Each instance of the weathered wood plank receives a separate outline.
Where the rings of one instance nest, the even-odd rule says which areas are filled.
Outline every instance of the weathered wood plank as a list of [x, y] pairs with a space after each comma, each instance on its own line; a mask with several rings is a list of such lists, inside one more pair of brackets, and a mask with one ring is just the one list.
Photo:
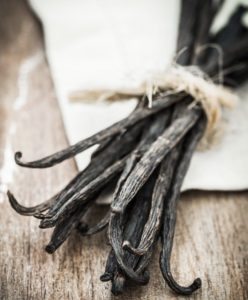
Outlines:
[[[37, 203], [52, 195], [66, 183], [77, 171], [73, 160], [48, 170], [27, 170], [15, 167], [12, 171], [12, 165], [8, 155], [12, 155], [14, 150], [23, 150], [25, 157], [36, 158], [67, 146], [67, 142], [48, 67], [44, 53], [41, 30], [37, 21], [30, 12], [25, 2], [18, 0], [5, 0], [0, 2], [0, 165], [6, 171], [1, 173], [0, 184], [2, 191], [9, 185], [25, 205]], [[0, 201], [0, 299], [112, 299], [108, 285], [100, 282], [99, 277], [103, 270], [108, 251], [105, 234], [83, 239], [76, 233], [52, 257], [42, 250], [49, 239], [50, 232], [39, 230], [37, 220], [19, 216], [10, 207], [3, 192]], [[208, 193], [193, 192], [185, 194], [179, 205], [178, 220], [172, 260], [172, 270], [181, 283], [187, 283], [197, 275], [203, 279], [203, 288], [189, 299], [213, 299], [248, 299], [248, 260], [247, 238], [248, 225], [247, 216], [248, 206], [248, 193]], [[158, 250], [151, 265], [151, 280], [148, 286], [133, 288], [118, 299], [183, 299], [172, 294], [164, 283], [158, 265]], [[13, 176], [10, 184], [11, 172]]]

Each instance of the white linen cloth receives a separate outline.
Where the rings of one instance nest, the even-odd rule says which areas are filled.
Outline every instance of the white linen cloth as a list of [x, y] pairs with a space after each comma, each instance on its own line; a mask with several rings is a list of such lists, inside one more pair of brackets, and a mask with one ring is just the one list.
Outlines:
[[[180, 1], [152, 0], [70, 0], [30, 0], [31, 5], [41, 20], [44, 28], [46, 51], [62, 113], [66, 132], [71, 145], [125, 117], [135, 107], [135, 100], [107, 103], [94, 103], [74, 102], [69, 100], [70, 92], [95, 88], [99, 89], [137, 87], [142, 81], [153, 73], [163, 71], [174, 58], [180, 7]], [[248, 188], [248, 85], [244, 85], [239, 91], [241, 100], [238, 106], [232, 111], [228, 113], [228, 122], [220, 144], [213, 146], [211, 150], [195, 153], [183, 185], [182, 190], [194, 189], [211, 190], [242, 190]], [[215, 25], [215, 29], [221, 27], [238, 1], [248, 4], [248, 0], [239, 1], [228, 0], [221, 14]], [[75, 157], [79, 168], [83, 168], [89, 163], [91, 149]]]

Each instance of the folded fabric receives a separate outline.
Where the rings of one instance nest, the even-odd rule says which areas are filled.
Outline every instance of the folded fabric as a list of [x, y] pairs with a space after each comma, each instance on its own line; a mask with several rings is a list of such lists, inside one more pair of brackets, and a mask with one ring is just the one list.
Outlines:
[[[180, 7], [179, 1], [147, 0], [134, 1], [108, 0], [72, 0], [30, 0], [31, 5], [41, 20], [44, 28], [46, 51], [69, 142], [72, 144], [106, 127], [128, 115], [135, 105], [136, 100], [109, 102], [86, 102], [80, 101], [80, 93], [89, 90], [127, 90], [138, 89], [141, 83], [152, 74], [164, 71], [171, 62], [177, 59], [175, 55], [175, 48]], [[238, 92], [241, 99], [235, 109], [225, 114], [225, 129], [219, 143], [214, 145], [210, 150], [195, 153], [183, 185], [183, 190], [193, 189], [214, 190], [242, 190], [248, 188], [248, 85], [244, 85]], [[246, 2], [229, 0], [225, 4], [213, 30], [218, 30], [225, 22], [238, 2]], [[79, 169], [85, 168], [90, 159], [91, 149], [77, 156], [76, 159]]]

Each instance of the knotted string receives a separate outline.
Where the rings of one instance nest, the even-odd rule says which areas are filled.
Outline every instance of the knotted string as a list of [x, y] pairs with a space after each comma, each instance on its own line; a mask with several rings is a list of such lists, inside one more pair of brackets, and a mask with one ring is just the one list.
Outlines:
[[[175, 60], [165, 72], [158, 73], [154, 74], [140, 84], [137, 88], [127, 89], [98, 89], [75, 92], [71, 93], [69, 97], [71, 100], [94, 101], [112, 100], [112, 101], [139, 97], [145, 94], [148, 99], [148, 106], [152, 108], [153, 96], [159, 91], [165, 91], [167, 96], [183, 92], [188, 95], [192, 96], [194, 103], [200, 103], [206, 114], [208, 121], [205, 133], [201, 143], [203, 147], [201, 148], [209, 148], [213, 143], [214, 137], [218, 136], [218, 132], [221, 128], [222, 112], [224, 108], [233, 108], [237, 102], [238, 98], [233, 92], [223, 86], [222, 50], [218, 45], [212, 44], [208, 45], [205, 45], [198, 49], [198, 51], [202, 51], [209, 47], [211, 47], [217, 50], [219, 54], [219, 84], [214, 83], [209, 77], [196, 66], [182, 66], [177, 64]], [[183, 54], [181, 53], [187, 49], [182, 49], [177, 56]]]

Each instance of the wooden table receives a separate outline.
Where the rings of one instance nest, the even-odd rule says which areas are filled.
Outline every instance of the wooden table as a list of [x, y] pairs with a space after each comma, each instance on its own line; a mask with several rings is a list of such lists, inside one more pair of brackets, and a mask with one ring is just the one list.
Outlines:
[[[49, 239], [50, 230], [43, 231], [38, 228], [38, 220], [17, 215], [10, 207], [4, 191], [9, 187], [25, 205], [38, 203], [52, 195], [77, 173], [75, 162], [71, 160], [51, 169], [37, 170], [18, 168], [13, 163], [12, 157], [15, 150], [23, 150], [26, 157], [35, 159], [65, 147], [68, 143], [65, 135], [62, 121], [44, 51], [41, 26], [37, 20], [31, 13], [26, 3], [20, 0], [2, 0], [0, 4], [0, 164], [1, 168], [0, 179], [1, 193], [0, 206], [0, 299], [16, 300], [21, 299], [114, 299], [110, 292], [110, 285], [101, 283], [98, 276], [103, 272], [107, 254], [109, 250], [104, 233], [84, 239], [76, 232], [54, 255], [48, 255], [42, 249]], [[197, 276], [202, 278], [203, 288], [188, 299], [212, 299], [216, 300], [231, 299], [248, 299], [248, 278], [247, 233], [248, 229], [247, 214], [248, 209], [247, 192], [237, 193], [214, 193], [192, 192], [184, 195], [179, 205], [178, 218], [172, 261], [173, 272], [180, 283], [186, 284]], [[148, 286], [133, 288], [116, 299], [184, 299], [173, 294], [164, 283], [158, 265], [158, 250], [151, 265], [151, 280]]]

